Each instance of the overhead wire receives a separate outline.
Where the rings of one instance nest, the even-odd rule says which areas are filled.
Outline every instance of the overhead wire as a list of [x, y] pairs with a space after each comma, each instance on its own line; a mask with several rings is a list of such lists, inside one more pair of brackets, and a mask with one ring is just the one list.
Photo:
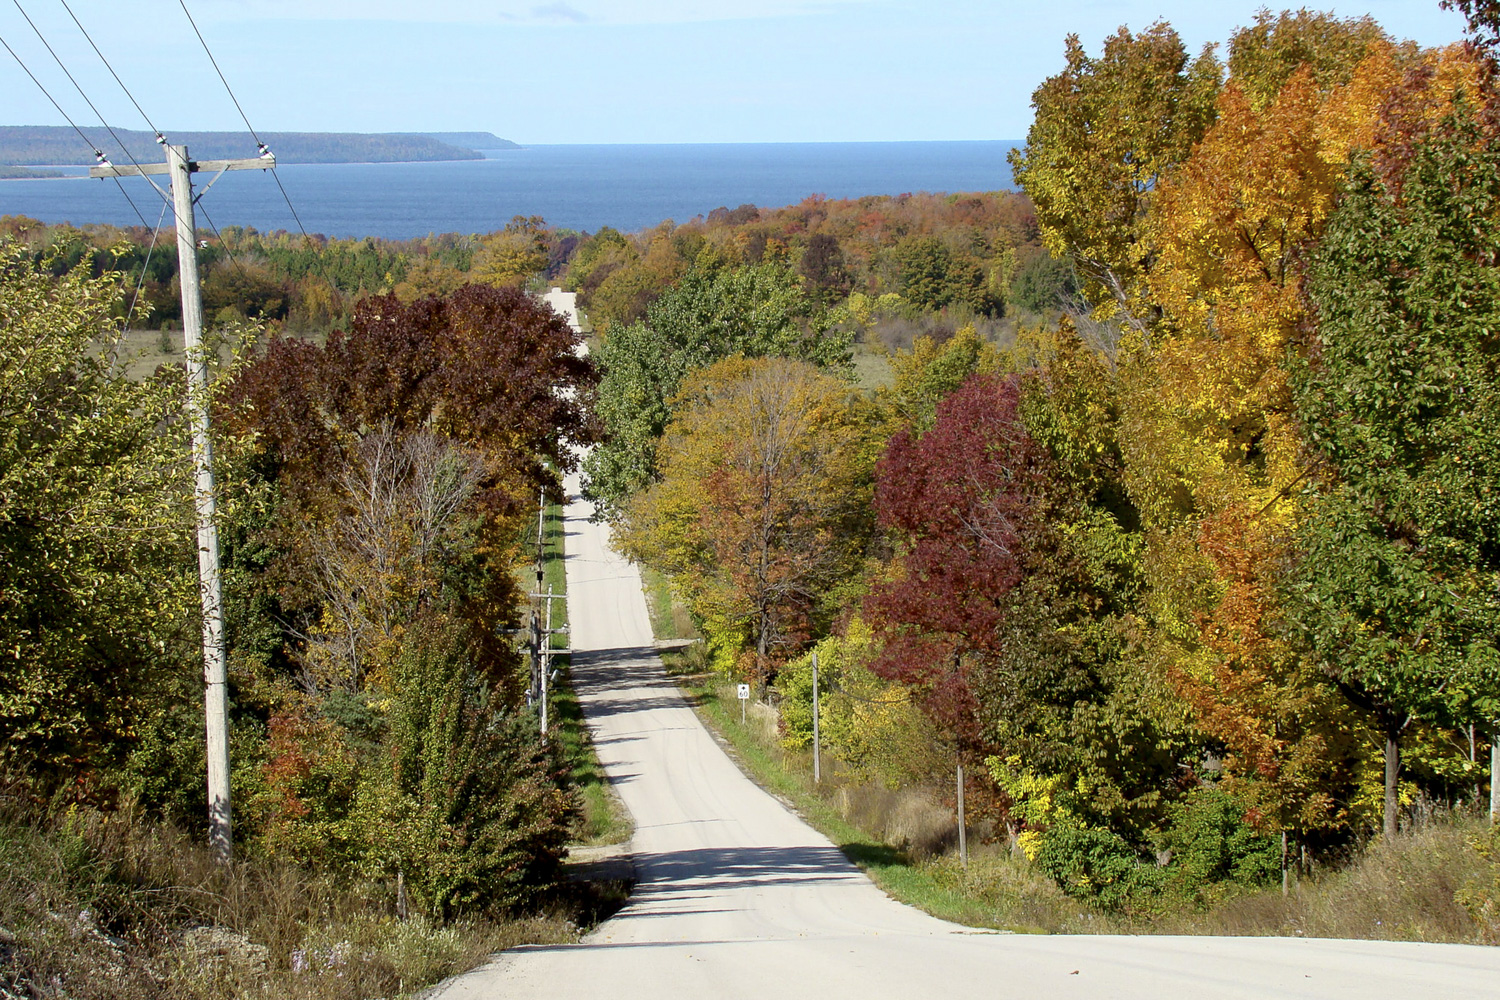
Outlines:
[[[270, 149], [260, 138], [250, 121], [191, 14], [184, 0], [179, 0], [180, 5], [222, 83], [255, 142], [261, 155], [268, 153]], [[270, 173], [305, 241], [310, 242], [311, 238], [305, 227], [276, 171], [272, 170]]]
[[[72, 119], [4, 38], [0, 35], [0, 42], [12, 57], [74, 131], [102, 164], [107, 164], [108, 160], [97, 146]], [[139, 208], [120, 182], [119, 177], [114, 178], [117, 187], [130, 205], [143, 227], [149, 228], [149, 224]]]
[[[138, 170], [141, 166], [125, 144], [100, 112], [39, 29], [21, 5], [19, 0], [12, 0], [13, 4], [22, 15], [57, 64], [104, 127], [119, 146], [126, 156]], [[160, 189], [156, 189], [159, 196], [166, 200], [166, 196]], [[146, 225], [143, 215], [141, 224]], [[96, 157], [100, 153], [96, 148]], [[137, 208], [137, 216], [141, 214]]]
[[132, 297], [131, 303], [127, 311], [124, 324], [125, 331], [128, 332], [148, 274], [152, 256], [157, 243], [168, 206], [164, 199], [156, 227], [153, 229], [151, 241], [141, 267], [141, 273]]
[[139, 113], [161, 142], [163, 136], [161, 130], [157, 128], [107, 59], [71, 9], [66, 0], [58, 0], [62, 5], [91, 46]]

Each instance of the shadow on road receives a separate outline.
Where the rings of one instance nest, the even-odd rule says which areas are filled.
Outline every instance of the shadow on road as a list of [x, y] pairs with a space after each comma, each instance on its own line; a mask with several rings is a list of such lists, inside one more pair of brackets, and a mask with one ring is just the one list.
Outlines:
[[765, 847], [699, 848], [660, 853], [639, 853], [634, 856], [639, 878], [638, 892], [644, 895], [666, 895], [677, 889], [699, 892], [780, 885], [812, 886], [816, 884], [860, 879], [859, 873], [840, 850], [834, 847], [805, 846], [801, 847]]
[[574, 652], [571, 669], [572, 682], [587, 715], [598, 718], [628, 713], [688, 707], [675, 685], [663, 672], [654, 647], [632, 647], [615, 649]]

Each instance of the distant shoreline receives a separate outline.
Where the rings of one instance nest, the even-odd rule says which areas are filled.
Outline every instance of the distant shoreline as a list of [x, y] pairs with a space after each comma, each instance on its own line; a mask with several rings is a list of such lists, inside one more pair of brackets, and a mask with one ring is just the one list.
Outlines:
[[[280, 163], [314, 163], [341, 164], [475, 160], [487, 158], [479, 149], [495, 151], [521, 148], [518, 144], [486, 132], [395, 133], [265, 132], [260, 135]], [[90, 143], [113, 161], [159, 161], [162, 155], [153, 133], [135, 130], [83, 128], [87, 142], [70, 128], [55, 126], [0, 126], [0, 165], [13, 167], [92, 166]], [[169, 132], [170, 141], [187, 145], [195, 158], [246, 158], [259, 155], [253, 139], [246, 132], [196, 132]]]

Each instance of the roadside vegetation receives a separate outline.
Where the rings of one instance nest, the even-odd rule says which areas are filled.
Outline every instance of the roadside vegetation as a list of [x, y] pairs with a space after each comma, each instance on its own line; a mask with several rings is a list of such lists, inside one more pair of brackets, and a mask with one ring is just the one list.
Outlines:
[[129, 371], [117, 322], [130, 291], [85, 256], [73, 267], [8, 238], [0, 246], [0, 429], [0, 633], [12, 665], [0, 677], [0, 822], [3, 826], [0, 979], [11, 996], [258, 995], [272, 982], [299, 996], [366, 996], [410, 992], [509, 941], [563, 939], [607, 905], [592, 889], [567, 884], [561, 861], [580, 820], [580, 797], [562, 741], [542, 738], [524, 700], [526, 668], [505, 628], [519, 624], [527, 599], [515, 576], [536, 493], [592, 434], [587, 408], [594, 376], [566, 325], [519, 290], [476, 285], [407, 306], [391, 296], [361, 301], [345, 330], [313, 343], [234, 326], [217, 328], [214, 402], [229, 659], [236, 861], [215, 869], [193, 833], [203, 828], [204, 732], [191, 485], [180, 366]]
[[[1035, 91], [1036, 124], [1011, 163], [1032, 207], [1037, 240], [1065, 267], [1078, 296], [1005, 332], [979, 321], [889, 351], [887, 380], [856, 380], [853, 359], [873, 328], [830, 318], [861, 307], [853, 292], [830, 308], [796, 267], [703, 255], [602, 346], [599, 415], [608, 435], [585, 472], [627, 553], [659, 572], [697, 630], [698, 695], [710, 716], [733, 683], [749, 682], [760, 703], [740, 754], [771, 768], [766, 782], [791, 796], [812, 731], [812, 657], [821, 669], [819, 726], [836, 794], [803, 807], [826, 823], [833, 804], [852, 856], [896, 849], [912, 864], [871, 871], [943, 913], [969, 912], [987, 892], [1028, 900], [1006, 923], [1018, 926], [1271, 930], [1484, 941], [1494, 938], [1486, 810], [1500, 705], [1500, 526], [1496, 344], [1500, 106], [1482, 13], [1473, 44], [1426, 50], [1388, 37], [1374, 21], [1302, 11], [1260, 14], [1217, 52], [1188, 53], [1169, 24], [1115, 33], [1097, 56], [1068, 39], [1065, 68]], [[969, 884], [948, 870], [958, 764], [977, 848]]]
[[[814, 782], [811, 749], [788, 747], [779, 710], [763, 701], [753, 701], [742, 724], [735, 685], [704, 669], [704, 659], [689, 645], [662, 658], [701, 718], [746, 772], [833, 841], [847, 857], [895, 899], [956, 923], [1020, 933], [1251, 935], [1500, 944], [1500, 832], [1481, 813], [1435, 811], [1415, 816], [1396, 838], [1351, 845], [1343, 856], [1298, 872], [1284, 891], [1263, 877], [1246, 883], [1213, 879], [1214, 869], [1231, 869], [1238, 860], [1210, 827], [1197, 845], [1202, 872], [1192, 879], [1154, 879], [1150, 892], [1122, 892], [1122, 900], [1104, 906], [1066, 891], [1050, 873], [970, 814], [967, 866], [961, 863], [957, 847], [957, 820], [952, 798], [933, 786], [888, 784], [825, 754], [819, 782]], [[668, 633], [658, 639], [688, 641], [690, 636]], [[1123, 864], [1135, 868], [1138, 859], [1126, 854]]]
[[[515, 635], [526, 620], [535, 503], [586, 444], [585, 489], [646, 573], [660, 635], [697, 639], [676, 652], [704, 710], [766, 784], [795, 802], [891, 891], [952, 918], [1015, 929], [1294, 933], [1494, 942], [1499, 914], [1495, 836], [1483, 822], [1500, 701], [1500, 108], [1492, 5], [1466, 4], [1472, 42], [1428, 51], [1388, 36], [1372, 19], [1271, 11], [1195, 57], [1167, 23], [1112, 35], [1097, 56], [1066, 39], [1063, 68], [1035, 91], [1036, 124], [1011, 162], [1022, 191], [742, 206], [633, 234], [563, 232], [521, 216], [500, 232], [409, 241], [331, 240], [230, 228], [205, 248], [231, 688], [236, 865], [213, 869], [198, 846], [204, 767], [195, 548], [172, 242], [148, 231], [0, 220], [0, 837], [0, 984], [18, 995], [249, 995], [271, 982], [295, 997], [406, 991], [506, 940], [557, 940], [610, 902], [565, 883], [565, 847], [627, 836], [566, 685], [557, 687], [557, 740], [539, 736]], [[525, 292], [556, 283], [576, 291], [595, 324], [592, 359], [577, 358], [578, 335]], [[963, 765], [973, 856], [966, 871], [953, 861], [954, 772]], [[807, 787], [814, 655], [827, 782]], [[722, 692], [743, 681], [756, 693], [746, 726]], [[555, 555], [561, 539], [555, 510], [541, 540]]]

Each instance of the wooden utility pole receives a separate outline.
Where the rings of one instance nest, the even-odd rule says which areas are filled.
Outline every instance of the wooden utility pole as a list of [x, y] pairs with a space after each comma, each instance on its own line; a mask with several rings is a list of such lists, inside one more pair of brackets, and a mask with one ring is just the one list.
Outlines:
[[1500, 730], [1492, 737], [1491, 754], [1490, 813], [1491, 824], [1500, 822]]
[[957, 826], [960, 861], [963, 868], [967, 869], [968, 859], [966, 821], [964, 795], [965, 787], [963, 766], [960, 762], [956, 769], [957, 805]]
[[818, 655], [815, 650], [811, 655], [812, 677], [813, 688], [812, 695], [813, 762], [814, 766], [814, 778], [815, 784], [821, 782], [821, 768], [819, 706], [819, 684]]
[[545, 736], [550, 722], [549, 706], [551, 661], [553, 653], [567, 651], [551, 649], [552, 636], [558, 634], [570, 634], [570, 627], [552, 628], [552, 601], [566, 599], [566, 594], [555, 594], [550, 585], [546, 592], [534, 591], [529, 596], [545, 603], [545, 620], [541, 610], [533, 608], [531, 620], [529, 642], [532, 658], [532, 679], [527, 695], [528, 705], [534, 705], [538, 708], [540, 733]]
[[199, 279], [192, 179], [194, 172], [275, 168], [275, 159], [264, 146], [261, 158], [196, 162], [189, 159], [187, 147], [165, 144], [166, 164], [121, 166], [105, 163], [90, 169], [91, 178], [169, 174], [177, 240], [188, 381], [187, 411], [192, 433], [204, 668], [207, 759], [207, 789], [210, 848], [219, 861], [227, 863], [232, 857], [229, 743], [227, 712], [227, 666], [223, 635], [223, 614], [208, 402], [208, 358], [202, 347], [203, 313]]

